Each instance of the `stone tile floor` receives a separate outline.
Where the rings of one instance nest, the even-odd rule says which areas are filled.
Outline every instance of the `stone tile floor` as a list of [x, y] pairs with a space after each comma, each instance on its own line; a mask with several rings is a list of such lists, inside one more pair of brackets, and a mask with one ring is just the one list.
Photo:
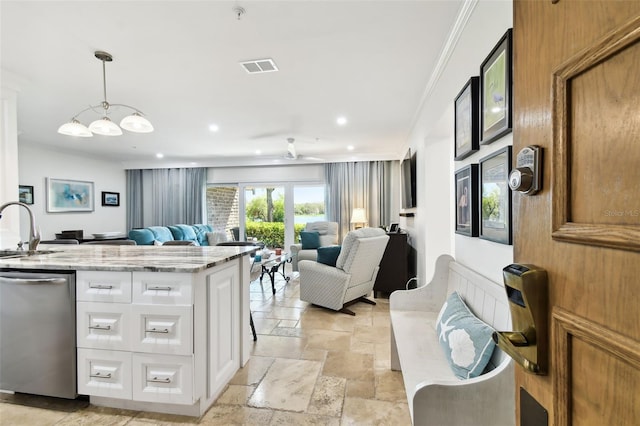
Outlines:
[[213, 406], [200, 419], [189, 417], [97, 407], [82, 399], [73, 401], [26, 395], [0, 394], [0, 426], [17, 425], [122, 425], [133, 426], [197, 424], [204, 425], [389, 425], [398, 426], [411, 425], [401, 373], [390, 370], [388, 299], [378, 298], [376, 307], [361, 302], [351, 306], [355, 317], [313, 306], [299, 300], [299, 281], [296, 273], [291, 280], [288, 284], [278, 274], [276, 284], [276, 294], [272, 295], [269, 279], [265, 275], [263, 285], [257, 280], [251, 283], [251, 308], [258, 336], [249, 363], [237, 373]]

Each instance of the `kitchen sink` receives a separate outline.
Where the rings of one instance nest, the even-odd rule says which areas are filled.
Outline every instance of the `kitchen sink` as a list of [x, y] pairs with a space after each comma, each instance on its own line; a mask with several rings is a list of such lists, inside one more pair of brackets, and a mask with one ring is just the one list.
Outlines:
[[17, 258], [38, 255], [54, 253], [56, 251], [48, 250], [0, 250], [0, 259], [5, 258]]

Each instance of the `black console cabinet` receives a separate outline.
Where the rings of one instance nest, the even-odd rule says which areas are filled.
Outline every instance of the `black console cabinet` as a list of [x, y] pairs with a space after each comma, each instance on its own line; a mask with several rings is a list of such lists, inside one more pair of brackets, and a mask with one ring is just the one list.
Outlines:
[[374, 287], [374, 298], [379, 292], [389, 294], [396, 290], [405, 289], [406, 283], [409, 278], [409, 247], [406, 233], [387, 233], [390, 238], [381, 261], [379, 270]]

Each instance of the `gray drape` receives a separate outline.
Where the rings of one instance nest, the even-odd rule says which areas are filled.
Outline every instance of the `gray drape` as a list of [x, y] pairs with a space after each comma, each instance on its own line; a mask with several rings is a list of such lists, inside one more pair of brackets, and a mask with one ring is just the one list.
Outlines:
[[341, 240], [351, 228], [350, 220], [353, 208], [365, 208], [368, 220], [368, 227], [388, 226], [392, 216], [392, 179], [393, 173], [399, 173], [398, 161], [375, 161], [373, 162], [361, 162], [329, 163], [325, 164], [325, 174], [326, 190], [325, 199], [327, 220], [338, 222], [339, 226], [339, 236]]
[[166, 226], [176, 224], [196, 224], [203, 223], [205, 206], [204, 206], [207, 170], [206, 168], [182, 168], [178, 169], [156, 169], [126, 170], [127, 198], [127, 225], [128, 229], [152, 226]]

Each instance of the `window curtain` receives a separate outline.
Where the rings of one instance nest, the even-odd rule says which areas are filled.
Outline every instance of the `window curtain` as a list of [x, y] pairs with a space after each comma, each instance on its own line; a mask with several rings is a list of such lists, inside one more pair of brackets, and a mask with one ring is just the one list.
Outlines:
[[195, 224], [204, 223], [204, 206], [207, 168], [181, 168], [179, 169], [160, 169], [126, 170], [127, 198], [127, 225], [128, 229], [152, 226], [165, 226], [177, 224]]
[[392, 203], [393, 198], [392, 187], [394, 173], [399, 173], [399, 161], [376, 161], [370, 162], [325, 163], [325, 199], [327, 220], [338, 222], [339, 226], [339, 236], [341, 240], [351, 228], [351, 216], [354, 208], [365, 208], [368, 220], [368, 226], [372, 227], [385, 226], [390, 223], [394, 209]]

